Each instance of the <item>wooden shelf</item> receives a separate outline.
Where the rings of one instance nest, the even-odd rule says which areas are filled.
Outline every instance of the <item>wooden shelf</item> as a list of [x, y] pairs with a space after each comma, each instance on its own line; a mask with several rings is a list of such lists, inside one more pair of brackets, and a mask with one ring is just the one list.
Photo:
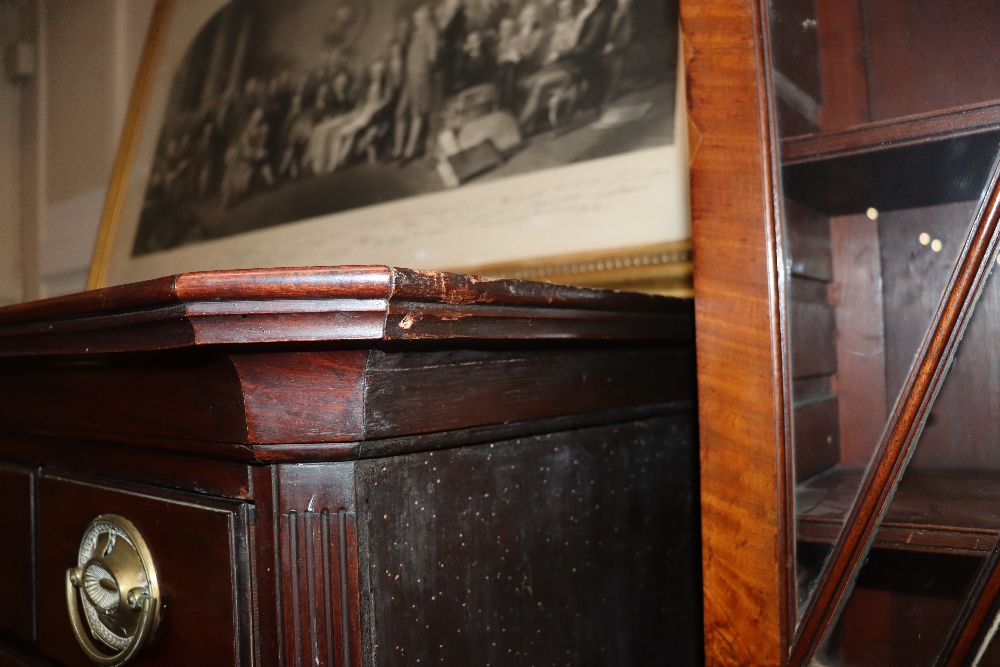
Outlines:
[[[906, 472], [876, 536], [875, 546], [894, 549], [986, 556], [992, 549], [1000, 534], [1000, 471], [911, 469]], [[864, 470], [853, 468], [835, 468], [804, 481], [798, 486], [796, 494], [800, 542], [831, 543], [836, 539], [859, 485]]]
[[871, 206], [882, 211], [978, 199], [1000, 143], [1000, 102], [993, 102], [868, 124], [842, 131], [791, 137], [782, 142], [783, 179], [786, 196], [827, 215], [861, 213]]

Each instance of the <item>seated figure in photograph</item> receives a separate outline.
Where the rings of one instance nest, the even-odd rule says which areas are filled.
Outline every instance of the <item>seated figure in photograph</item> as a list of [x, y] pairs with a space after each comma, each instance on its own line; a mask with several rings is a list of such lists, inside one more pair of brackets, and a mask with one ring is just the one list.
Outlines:
[[524, 84], [527, 89], [527, 97], [519, 115], [519, 121], [525, 134], [533, 134], [538, 114], [543, 102], [549, 102], [546, 96], [556, 91], [569, 91], [571, 87], [584, 88], [590, 100], [601, 99], [604, 89], [603, 58], [617, 4], [615, 0], [587, 0], [575, 19], [576, 27], [575, 43], [557, 56], [555, 60], [546, 65], [525, 80]]

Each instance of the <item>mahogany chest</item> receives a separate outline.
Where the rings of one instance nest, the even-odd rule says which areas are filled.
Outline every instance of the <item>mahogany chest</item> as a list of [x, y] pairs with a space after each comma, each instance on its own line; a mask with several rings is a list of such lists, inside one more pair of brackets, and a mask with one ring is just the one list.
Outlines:
[[684, 300], [372, 266], [196, 273], [0, 309], [0, 665], [418, 665], [678, 665], [699, 663], [702, 641], [692, 303]]

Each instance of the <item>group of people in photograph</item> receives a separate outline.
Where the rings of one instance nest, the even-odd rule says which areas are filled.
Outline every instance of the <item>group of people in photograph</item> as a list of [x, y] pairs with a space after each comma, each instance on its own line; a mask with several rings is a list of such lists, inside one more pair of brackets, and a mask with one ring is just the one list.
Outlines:
[[307, 71], [284, 70], [265, 78], [254, 76], [185, 117], [165, 125], [151, 174], [147, 198], [160, 203], [217, 200], [226, 208], [255, 191], [331, 172], [357, 162], [406, 162], [432, 151], [449, 101], [474, 88], [487, 89], [496, 109], [510, 113], [524, 137], [553, 126], [582, 107], [599, 107], [621, 92], [623, 54], [633, 38], [632, 0], [428, 0], [401, 16], [390, 43], [380, 56], [364, 63], [347, 49], [323, 53], [321, 62]]

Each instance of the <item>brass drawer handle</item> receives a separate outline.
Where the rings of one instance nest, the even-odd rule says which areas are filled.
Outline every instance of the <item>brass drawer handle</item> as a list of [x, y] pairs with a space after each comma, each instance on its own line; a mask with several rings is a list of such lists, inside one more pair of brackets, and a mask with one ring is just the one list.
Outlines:
[[[94, 664], [113, 667], [125, 664], [136, 656], [153, 633], [159, 619], [159, 587], [151, 556], [143, 539], [131, 522], [118, 515], [107, 514], [97, 517], [86, 529], [79, 548], [77, 566], [68, 570], [66, 576], [67, 605], [74, 635], [82, 650]], [[95, 641], [114, 652], [110, 654], [96, 645]]]

